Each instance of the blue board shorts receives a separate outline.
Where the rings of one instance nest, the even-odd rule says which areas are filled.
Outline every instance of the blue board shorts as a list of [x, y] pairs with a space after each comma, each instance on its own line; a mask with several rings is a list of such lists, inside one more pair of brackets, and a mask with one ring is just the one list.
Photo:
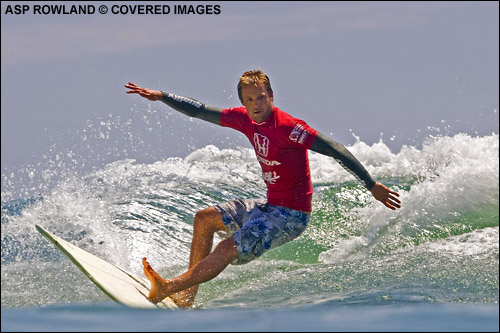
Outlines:
[[214, 206], [221, 214], [226, 230], [218, 233], [223, 239], [233, 236], [235, 245], [238, 253], [238, 258], [231, 263], [234, 265], [245, 264], [260, 256], [268, 250], [281, 245], [299, 237], [303, 232], [307, 226], [310, 215], [301, 211], [279, 206], [269, 205], [265, 199], [239, 199]]

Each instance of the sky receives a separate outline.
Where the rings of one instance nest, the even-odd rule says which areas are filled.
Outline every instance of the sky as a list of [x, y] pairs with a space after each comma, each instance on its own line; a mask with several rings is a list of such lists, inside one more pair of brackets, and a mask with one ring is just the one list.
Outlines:
[[[240, 105], [236, 91], [237, 78], [247, 70], [260, 68], [269, 75], [274, 92], [275, 105], [346, 146], [353, 145], [356, 136], [369, 145], [382, 141], [396, 154], [405, 145], [418, 147], [428, 135], [453, 135], [461, 132], [476, 136], [484, 136], [499, 132], [498, 110], [499, 96], [499, 2], [316, 2], [312, 1], [282, 2], [207, 1], [203, 2], [139, 1], [1, 2], [1, 145], [2, 187], [7, 179], [22, 171], [43, 175], [43, 168], [60, 166], [62, 159], [84, 171], [126, 158], [136, 159], [140, 163], [151, 163], [172, 156], [184, 157], [191, 151], [213, 144], [220, 148], [251, 147], [242, 134], [176, 113], [160, 102], [151, 103], [135, 95], [127, 95], [124, 86], [129, 81], [147, 88], [157, 89], [195, 98], [206, 104], [224, 108]], [[51, 5], [63, 6], [69, 12], [72, 5], [86, 7], [87, 13], [51, 13]], [[191, 4], [205, 11], [200, 13], [180, 14], [175, 11], [179, 6]], [[160, 13], [146, 14], [137, 12], [147, 4], [160, 6]], [[99, 13], [102, 5], [109, 11], [104, 14]]]

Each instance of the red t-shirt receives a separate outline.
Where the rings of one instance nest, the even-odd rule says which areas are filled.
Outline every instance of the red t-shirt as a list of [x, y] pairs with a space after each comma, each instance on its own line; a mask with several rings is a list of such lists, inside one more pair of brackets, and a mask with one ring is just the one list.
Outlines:
[[262, 175], [267, 187], [267, 199], [269, 204], [286, 207], [297, 210], [306, 211], [312, 211], [312, 196], [313, 192], [307, 151], [312, 145], [318, 133], [317, 131], [307, 125], [304, 121], [295, 118], [275, 107], [273, 114], [264, 122], [256, 124], [248, 114], [245, 107], [238, 107], [234, 108], [223, 109], [220, 122], [221, 126], [233, 128], [245, 134], [253, 146], [258, 160], [262, 169]]

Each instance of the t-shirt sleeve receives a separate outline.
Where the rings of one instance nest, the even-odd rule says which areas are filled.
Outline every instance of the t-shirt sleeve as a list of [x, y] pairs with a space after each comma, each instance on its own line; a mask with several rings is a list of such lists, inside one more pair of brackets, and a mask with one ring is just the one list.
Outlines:
[[292, 118], [288, 123], [286, 127], [286, 134], [285, 132], [287, 143], [288, 145], [295, 148], [299, 148], [310, 149], [313, 144], [315, 139], [318, 134], [318, 131], [309, 126], [305, 121], [298, 119]]
[[220, 121], [220, 125], [224, 127], [228, 127], [243, 132], [246, 119], [248, 122], [248, 116], [245, 107], [232, 107], [234, 108], [222, 109]]

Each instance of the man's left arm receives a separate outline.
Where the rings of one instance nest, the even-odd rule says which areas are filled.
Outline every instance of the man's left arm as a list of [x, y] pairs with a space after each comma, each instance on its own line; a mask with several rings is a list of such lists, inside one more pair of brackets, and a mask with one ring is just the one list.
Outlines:
[[374, 180], [358, 160], [346, 149], [344, 145], [332, 140], [326, 136], [320, 133], [318, 133], [310, 149], [321, 154], [332, 157], [342, 166], [359, 180], [363, 181], [366, 188], [371, 192], [375, 199], [383, 203], [387, 207], [394, 210], [401, 207], [400, 202], [398, 193], [389, 189], [384, 185]]

